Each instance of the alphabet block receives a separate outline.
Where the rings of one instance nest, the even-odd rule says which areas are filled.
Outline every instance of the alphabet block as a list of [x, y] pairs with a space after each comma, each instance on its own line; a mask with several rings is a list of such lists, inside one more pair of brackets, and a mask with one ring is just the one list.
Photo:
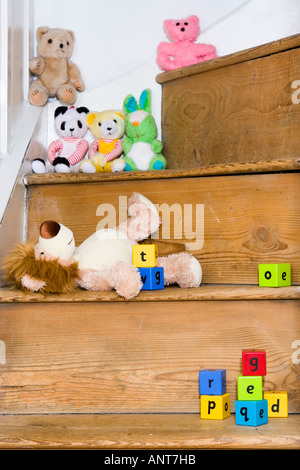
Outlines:
[[155, 290], [164, 289], [164, 271], [162, 267], [152, 267], [148, 268], [137, 268], [140, 273], [143, 284], [142, 290]]
[[266, 352], [262, 350], [242, 350], [242, 372], [244, 376], [266, 376]]
[[281, 264], [259, 264], [259, 286], [271, 287], [290, 286], [291, 284], [291, 267], [289, 263], [285, 263]]
[[257, 426], [262, 425], [268, 423], [268, 404], [267, 400], [263, 399], [264, 400], [252, 401], [236, 401], [235, 403], [236, 425], [252, 426]]
[[264, 393], [264, 399], [266, 399], [268, 403], [268, 416], [271, 417], [288, 417], [288, 396], [287, 392], [283, 391], [267, 391], [265, 392]]
[[262, 381], [262, 376], [245, 376], [239, 375], [237, 384], [238, 386], [238, 400], [251, 401], [257, 401], [263, 399]]
[[200, 411], [201, 419], [210, 419], [221, 420], [226, 418], [230, 416], [230, 397], [229, 393], [224, 393], [226, 394], [213, 396], [209, 395], [201, 395], [200, 402]]
[[226, 370], [222, 369], [204, 369], [199, 372], [199, 395], [223, 395], [226, 391]]
[[156, 259], [158, 255], [158, 250], [157, 245], [153, 244], [148, 244], [150, 245], [133, 245], [132, 248], [132, 261], [134, 266], [139, 267], [155, 267], [156, 265]]

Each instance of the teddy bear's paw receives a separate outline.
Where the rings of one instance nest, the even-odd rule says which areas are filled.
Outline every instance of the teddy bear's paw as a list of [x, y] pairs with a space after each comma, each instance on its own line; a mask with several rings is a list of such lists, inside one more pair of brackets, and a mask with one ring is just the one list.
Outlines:
[[36, 58], [32, 58], [29, 63], [29, 68], [32, 74], [36, 75], [40, 75], [44, 69], [45, 65], [44, 59], [40, 57], [34, 57]]
[[57, 94], [57, 98], [63, 103], [70, 105], [74, 104], [76, 100], [76, 91], [72, 84], [65, 84], [60, 87]]
[[60, 163], [55, 166], [55, 172], [58, 173], [70, 173], [71, 171], [70, 167], [64, 164], [62, 164]]
[[83, 82], [84, 81], [76, 80], [73, 83], [75, 88], [80, 92], [83, 92], [85, 90], [85, 86]]
[[38, 89], [34, 89], [30, 92], [29, 97], [29, 99], [30, 103], [36, 106], [43, 106], [47, 103], [48, 99], [48, 96], [47, 96], [39, 90]]
[[110, 169], [112, 172], [116, 172], [123, 171], [125, 168], [126, 164], [124, 160], [122, 159], [117, 159], [113, 161], [112, 161], [110, 165]]
[[45, 163], [43, 159], [36, 159], [32, 161], [31, 165], [33, 173], [40, 174], [46, 173], [46, 167]]
[[184, 252], [177, 254], [172, 254], [166, 257], [159, 257], [157, 260], [157, 265], [164, 268], [164, 277], [165, 285], [176, 284], [183, 288], [199, 287], [201, 283], [202, 279], [202, 269], [200, 264], [196, 258], [188, 253]]
[[141, 290], [143, 285], [141, 279], [140, 275], [136, 267], [128, 263], [122, 262], [116, 268], [116, 274], [115, 272], [116, 278], [115, 287], [117, 294], [126, 299], [130, 299], [138, 295]]
[[92, 162], [89, 160], [84, 160], [80, 163], [79, 170], [80, 172], [87, 173], [95, 173], [96, 171], [96, 169]]

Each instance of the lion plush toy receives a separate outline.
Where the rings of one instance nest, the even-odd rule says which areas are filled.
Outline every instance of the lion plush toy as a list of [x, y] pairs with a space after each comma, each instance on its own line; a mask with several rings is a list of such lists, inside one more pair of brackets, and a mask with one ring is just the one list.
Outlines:
[[41, 107], [45, 105], [50, 97], [57, 97], [63, 104], [72, 105], [75, 103], [77, 95], [76, 90], [80, 92], [84, 91], [85, 86], [78, 67], [69, 60], [72, 54], [74, 46], [75, 36], [72, 31], [58, 28], [54, 29], [47, 27], [41, 27], [37, 29], [36, 37], [38, 42], [37, 47], [37, 52], [38, 56], [31, 59], [29, 65], [30, 72], [39, 78], [32, 81], [29, 89], [28, 98], [29, 102], [33, 105]]
[[[73, 234], [71, 230], [55, 221], [47, 221], [41, 224], [38, 244], [18, 244], [5, 259], [3, 267], [7, 280], [14, 283], [16, 287], [25, 291], [48, 293], [57, 293], [70, 292], [78, 287], [88, 290], [96, 290], [103, 291], [115, 289], [118, 294], [126, 299], [130, 299], [138, 295], [143, 285], [138, 269], [132, 264], [132, 245], [138, 243], [157, 231], [160, 224], [159, 214], [154, 204], [141, 194], [135, 192], [128, 201], [128, 212], [129, 218], [114, 229], [102, 229], [97, 231], [76, 248]], [[202, 272], [200, 263], [192, 256], [185, 252], [157, 258], [157, 266], [164, 268], [164, 285], [177, 284], [181, 287], [198, 287], [202, 279]]]

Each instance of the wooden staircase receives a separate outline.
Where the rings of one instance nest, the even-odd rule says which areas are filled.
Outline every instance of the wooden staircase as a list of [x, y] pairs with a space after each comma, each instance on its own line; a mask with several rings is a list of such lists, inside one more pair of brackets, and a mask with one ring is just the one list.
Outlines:
[[[100, 175], [27, 175], [25, 182], [27, 194], [28, 238], [35, 239], [41, 222], [46, 219], [58, 220], [73, 230], [77, 245], [94, 232], [103, 217], [112, 224], [124, 215], [124, 203], [134, 191], [141, 192], [163, 210], [163, 203], [174, 210], [163, 218], [168, 233], [161, 230], [157, 242], [160, 255], [190, 250], [200, 261], [203, 271], [203, 283], [198, 289], [183, 289], [173, 286], [154, 292], [143, 292], [131, 301], [124, 301], [114, 292], [87, 292], [80, 289], [74, 294], [44, 296], [37, 294], [24, 294], [8, 286], [0, 291], [0, 339], [6, 344], [6, 363], [0, 365], [0, 448], [5, 449], [100, 449], [295, 449], [300, 447], [300, 403], [299, 368], [295, 346], [300, 339], [300, 206], [299, 141], [300, 107], [292, 103], [290, 84], [300, 76], [300, 37], [298, 36], [203, 64], [160, 75], [157, 79], [163, 86], [162, 129], [169, 169], [155, 172], [138, 172]], [[243, 348], [265, 349], [267, 353], [267, 374], [264, 380], [264, 390], [287, 390], [289, 398], [289, 418], [269, 418], [269, 423], [258, 428], [235, 425], [234, 410], [237, 376], [241, 371], [241, 352]], [[204, 421], [199, 417], [198, 371], [204, 368], [226, 368], [232, 415], [223, 421]], [[292, 286], [281, 288], [258, 288], [258, 264], [265, 262], [290, 262], [292, 267]], [[281, 80], [274, 93], [264, 61], [272, 65]], [[115, 212], [107, 216], [102, 207], [114, 207]], [[197, 221], [195, 207], [201, 207]], [[239, 83], [238, 95], [233, 91]]]

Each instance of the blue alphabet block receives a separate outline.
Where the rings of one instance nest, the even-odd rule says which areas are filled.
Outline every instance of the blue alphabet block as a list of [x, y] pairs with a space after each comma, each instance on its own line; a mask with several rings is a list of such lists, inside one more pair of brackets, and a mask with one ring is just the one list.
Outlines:
[[140, 273], [143, 284], [142, 290], [155, 290], [164, 289], [164, 271], [162, 267], [150, 267], [146, 268], [137, 268]]
[[199, 372], [199, 395], [223, 395], [226, 391], [226, 370], [222, 369], [205, 369]]
[[261, 400], [253, 401], [236, 401], [235, 405], [236, 425], [252, 426], [257, 426], [262, 425], [268, 423], [268, 401], [265, 399]]

